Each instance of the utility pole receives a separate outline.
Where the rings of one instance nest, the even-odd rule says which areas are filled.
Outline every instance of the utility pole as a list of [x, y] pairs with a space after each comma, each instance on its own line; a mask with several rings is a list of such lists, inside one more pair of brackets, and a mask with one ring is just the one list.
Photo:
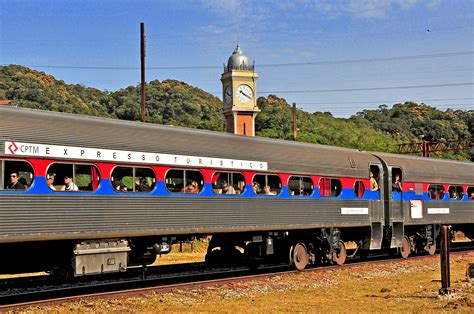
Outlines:
[[293, 137], [294, 141], [297, 141], [298, 139], [298, 135], [297, 120], [297, 116], [296, 103], [293, 103]]
[[147, 115], [145, 99], [146, 99], [145, 80], [145, 54], [146, 56], [145, 47], [145, 32], [144, 23], [142, 22], [140, 23], [141, 51], [141, 98], [140, 117], [140, 121], [142, 122], [146, 122], [147, 120]]

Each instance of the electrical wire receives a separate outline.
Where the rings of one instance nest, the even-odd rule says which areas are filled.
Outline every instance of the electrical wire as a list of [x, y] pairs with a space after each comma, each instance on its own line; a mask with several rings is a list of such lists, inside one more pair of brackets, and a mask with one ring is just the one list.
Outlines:
[[256, 93], [258, 94], [278, 94], [315, 93], [340, 92], [364, 91], [383, 90], [406, 89], [427, 88], [446, 87], [463, 86], [474, 85], [474, 82], [463, 82], [461, 83], [449, 83], [426, 85], [415, 85], [397, 86], [375, 87], [358, 88], [338, 89], [331, 89], [309, 90], [285, 90], [263, 91]]
[[[463, 56], [474, 55], [474, 51], [465, 51], [444, 53], [416, 55], [398, 56], [382, 58], [370, 58], [356, 59], [334, 60], [311, 62], [281, 63], [271, 63], [256, 65], [260, 68], [271, 67], [317, 66], [324, 65], [347, 64], [383, 62], [403, 61], [410, 60], [428, 59], [435, 58], [445, 58]], [[67, 69], [94, 70], [136, 70], [141, 68], [137, 66], [129, 67], [107, 66], [79, 66], [57, 65], [39, 65], [27, 64], [24, 66], [35, 68]], [[223, 66], [203, 65], [199, 65], [197, 66], [149, 66], [145, 68], [148, 70], [191, 70], [214, 69], [219, 69]], [[6, 66], [8, 64], [2, 64], [2, 66]]]
[[317, 102], [319, 103], [311, 102], [294, 102], [300, 105], [315, 105], [342, 104], [356, 104], [377, 103], [388, 103], [392, 102], [395, 103], [399, 103], [407, 101], [418, 102], [439, 101], [445, 101], [466, 100], [470, 100], [474, 99], [474, 98], [470, 97], [464, 97], [462, 98], [443, 98], [425, 99], [421, 99], [399, 100], [381, 100], [359, 101], [352, 101], [330, 102]]

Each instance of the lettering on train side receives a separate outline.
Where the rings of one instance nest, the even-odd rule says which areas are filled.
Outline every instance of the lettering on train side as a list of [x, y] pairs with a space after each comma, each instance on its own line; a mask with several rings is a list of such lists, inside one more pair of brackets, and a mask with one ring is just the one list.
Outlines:
[[222, 168], [245, 169], [250, 170], [256, 168], [263, 170], [267, 170], [268, 166], [267, 162], [258, 161], [230, 159], [215, 157], [188, 156], [173, 154], [150, 153], [144, 152], [114, 150], [94, 148], [65, 146], [61, 145], [49, 145], [30, 143], [22, 143], [10, 141], [5, 141], [4, 150], [4, 154], [9, 155], [56, 158], [86, 160], [115, 161], [141, 163], [153, 164], [154, 163], [166, 165], [197, 166]]
[[38, 154], [39, 152], [39, 148], [38, 146], [26, 145], [21, 145], [20, 148], [20, 152], [28, 154]]

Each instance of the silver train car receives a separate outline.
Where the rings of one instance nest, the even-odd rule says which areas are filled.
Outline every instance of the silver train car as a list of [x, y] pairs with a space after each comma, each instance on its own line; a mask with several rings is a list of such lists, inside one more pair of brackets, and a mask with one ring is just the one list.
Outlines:
[[9, 107], [0, 107], [0, 254], [0, 272], [65, 271], [76, 276], [123, 271], [130, 265], [145, 265], [153, 262], [158, 255], [169, 253], [171, 243], [212, 235], [206, 259], [210, 263], [245, 262], [253, 266], [268, 260], [288, 261], [300, 270], [313, 263], [344, 263], [347, 255], [346, 242], [353, 241], [362, 255], [372, 250], [392, 250], [405, 257], [413, 253], [434, 253], [440, 225], [446, 224], [474, 239], [474, 164], [470, 163], [355, 150], [342, 148], [141, 123]]

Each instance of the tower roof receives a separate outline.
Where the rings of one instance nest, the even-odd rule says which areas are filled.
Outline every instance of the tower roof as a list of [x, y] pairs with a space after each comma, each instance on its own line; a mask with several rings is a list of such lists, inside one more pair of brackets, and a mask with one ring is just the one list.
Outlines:
[[228, 60], [227, 67], [224, 71], [239, 70], [246, 70], [253, 71], [254, 69], [254, 65], [249, 63], [249, 59], [243, 52], [239, 44], [237, 44], [237, 45], [231, 56], [230, 56]]

